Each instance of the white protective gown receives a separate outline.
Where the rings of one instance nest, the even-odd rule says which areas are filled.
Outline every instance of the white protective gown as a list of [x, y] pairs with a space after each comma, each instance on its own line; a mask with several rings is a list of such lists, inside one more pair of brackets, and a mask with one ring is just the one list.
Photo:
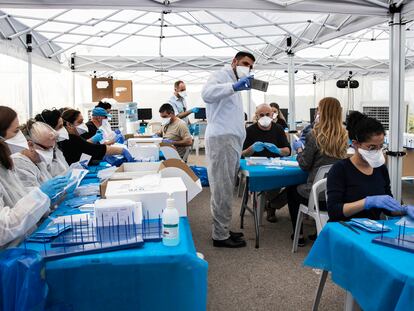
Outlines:
[[16, 245], [23, 236], [32, 229], [45, 213], [49, 211], [50, 201], [49, 197], [42, 192], [39, 188], [34, 188], [30, 191], [25, 189], [13, 170], [8, 170], [0, 165], [0, 249], [9, 246]]
[[65, 174], [69, 167], [68, 163], [67, 163], [61, 150], [56, 146], [54, 150], [54, 157], [52, 163], [47, 167], [48, 171], [52, 177], [61, 176]]
[[230, 223], [232, 216], [232, 201], [236, 175], [238, 171], [242, 147], [246, 134], [244, 123], [244, 113], [242, 99], [240, 92], [235, 92], [232, 86], [237, 80], [233, 70], [230, 66], [226, 66], [221, 70], [213, 73], [208, 80], [202, 91], [202, 97], [206, 104], [206, 113], [208, 121], [205, 140], [208, 165], [208, 173], [211, 195], [211, 208], [213, 219], [212, 238], [215, 240], [224, 240], [229, 238]]
[[52, 178], [52, 177], [48, 171], [45, 163], [41, 162], [37, 164], [33, 163], [28, 157], [21, 153], [16, 153], [11, 156], [13, 160], [15, 170], [18, 177], [22, 183], [24, 187], [28, 188], [30, 189], [34, 187], [38, 187], [46, 181]]

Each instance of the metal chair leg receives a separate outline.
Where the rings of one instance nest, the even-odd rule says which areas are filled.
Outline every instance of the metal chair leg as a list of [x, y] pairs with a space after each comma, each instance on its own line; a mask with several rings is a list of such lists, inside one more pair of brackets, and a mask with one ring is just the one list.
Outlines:
[[253, 194], [253, 211], [255, 226], [255, 231], [256, 237], [255, 248], [259, 248], [259, 237], [260, 239], [259, 232], [260, 227], [259, 224], [259, 220], [257, 198], [257, 194], [255, 191]]
[[321, 274], [318, 287], [316, 291], [315, 297], [312, 309], [313, 311], [317, 311], [319, 306], [320, 301], [322, 294], [326, 281], [329, 271], [323, 270], [322, 274]]
[[242, 201], [240, 213], [240, 219], [241, 217], [240, 224], [240, 228], [243, 229], [244, 221], [244, 217], [247, 205], [249, 193], [248, 188], [248, 184], [246, 179], [246, 182], [244, 188]]

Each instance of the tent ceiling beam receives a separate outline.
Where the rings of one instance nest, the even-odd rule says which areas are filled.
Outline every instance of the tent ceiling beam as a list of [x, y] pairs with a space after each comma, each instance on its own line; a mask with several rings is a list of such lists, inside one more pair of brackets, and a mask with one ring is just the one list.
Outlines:
[[367, 16], [382, 16], [384, 17], [388, 15], [388, 6], [385, 8], [386, 2], [378, 0], [366, 0], [362, 1], [342, 0], [331, 1], [317, 0], [295, 1], [279, 1], [243, 0], [237, 1], [237, 9], [234, 1], [216, 0], [203, 1], [197, 0], [184, 0], [165, 3], [149, 0], [119, 0], [115, 2], [111, 0], [80, 0], [68, 1], [46, 0], [39, 1], [33, 0], [5, 0], [1, 6], [5, 8], [40, 8], [57, 9], [61, 8], [70, 9], [111, 9], [116, 8], [146, 10], [160, 12], [166, 9], [174, 11], [211, 10], [251, 11], [280, 12], [299, 12], [351, 14]]

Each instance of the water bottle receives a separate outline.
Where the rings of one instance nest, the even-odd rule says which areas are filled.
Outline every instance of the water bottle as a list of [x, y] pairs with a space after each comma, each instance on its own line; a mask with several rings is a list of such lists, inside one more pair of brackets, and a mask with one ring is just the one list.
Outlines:
[[178, 211], [175, 207], [175, 203], [174, 199], [170, 196], [167, 200], [167, 206], [162, 215], [163, 235], [163, 244], [167, 246], [174, 246], [178, 245], [180, 241], [179, 232], [179, 215]]

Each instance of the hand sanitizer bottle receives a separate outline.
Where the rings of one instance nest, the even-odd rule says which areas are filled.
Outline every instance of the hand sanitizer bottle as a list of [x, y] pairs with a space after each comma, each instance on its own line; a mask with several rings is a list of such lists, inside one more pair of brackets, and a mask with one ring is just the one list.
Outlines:
[[163, 235], [163, 244], [167, 246], [174, 246], [178, 245], [180, 241], [179, 232], [179, 215], [178, 211], [175, 207], [175, 203], [174, 199], [170, 196], [167, 200], [167, 206], [162, 215]]

